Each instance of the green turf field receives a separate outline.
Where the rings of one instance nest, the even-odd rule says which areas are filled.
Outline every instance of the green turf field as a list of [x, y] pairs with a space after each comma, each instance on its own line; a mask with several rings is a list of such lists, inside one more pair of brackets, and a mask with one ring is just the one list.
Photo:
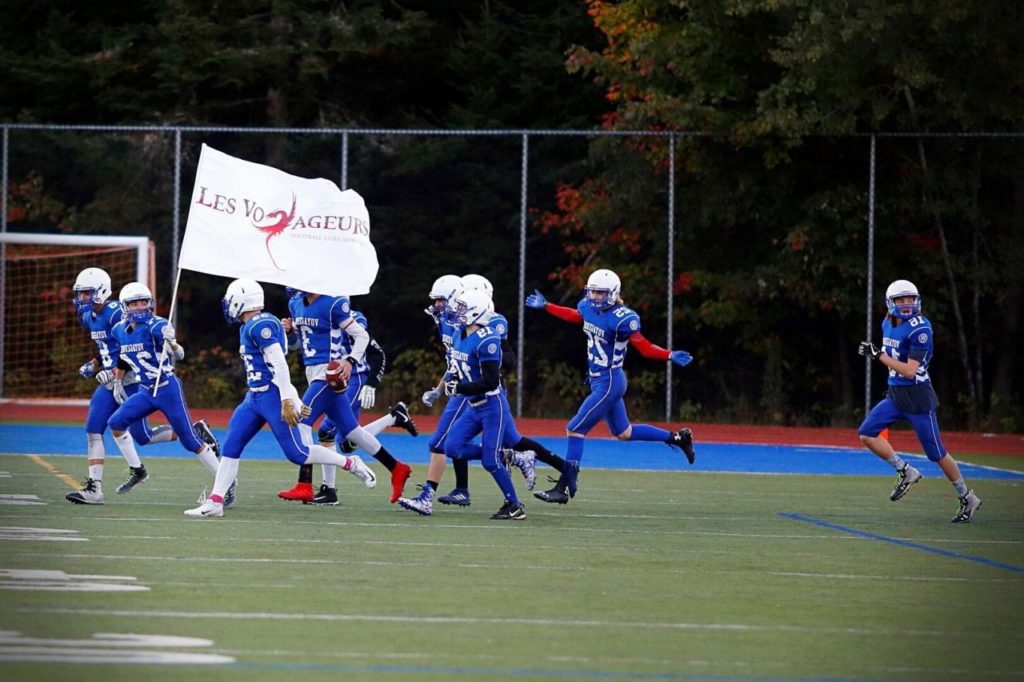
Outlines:
[[[47, 457], [41, 462], [25, 456], [0, 456], [0, 495], [37, 495], [46, 505], [0, 504], [0, 680], [214, 680], [345, 679], [489, 680], [600, 679], [736, 680], [791, 679], [1024, 680], [1024, 491], [1019, 483], [985, 480], [975, 486], [985, 503], [970, 525], [949, 524], [957, 504], [949, 484], [929, 476], [897, 504], [888, 502], [890, 479], [877, 477], [736, 475], [585, 471], [580, 496], [564, 508], [525, 498], [529, 517], [525, 522], [493, 522], [487, 518], [501, 503], [495, 487], [480, 470], [473, 470], [474, 505], [467, 509], [438, 508], [430, 519], [388, 505], [386, 489], [367, 490], [340, 474], [342, 507], [316, 508], [281, 502], [273, 494], [293, 481], [294, 469], [281, 462], [242, 462], [239, 506], [217, 521], [183, 518], [207, 478], [196, 462], [183, 459], [150, 459], [151, 480], [127, 496], [112, 494], [123, 472], [107, 467], [107, 505], [81, 508], [62, 501], [70, 486], [55, 474], [82, 475], [82, 458]], [[10, 662], [27, 651], [43, 658], [109, 655], [170, 658], [191, 653], [235, 660], [215, 665]], [[64, 571], [69, 582], [148, 586], [146, 591], [39, 591], [18, 570]], [[201, 640], [162, 640], [81, 642], [103, 633], [183, 637]], [[813, 521], [902, 541], [897, 544], [826, 526]], [[61, 529], [46, 540], [23, 529]]]

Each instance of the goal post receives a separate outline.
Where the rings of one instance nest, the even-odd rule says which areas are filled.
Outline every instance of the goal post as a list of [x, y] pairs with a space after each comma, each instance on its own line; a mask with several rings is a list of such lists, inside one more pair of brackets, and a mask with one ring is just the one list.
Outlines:
[[88, 397], [96, 386], [77, 375], [78, 367], [96, 354], [96, 346], [74, 316], [72, 304], [74, 282], [79, 272], [88, 267], [100, 267], [111, 275], [113, 298], [130, 280], [146, 283], [156, 296], [154, 264], [155, 248], [149, 237], [40, 234], [0, 232], [0, 394], [2, 399], [79, 399]]

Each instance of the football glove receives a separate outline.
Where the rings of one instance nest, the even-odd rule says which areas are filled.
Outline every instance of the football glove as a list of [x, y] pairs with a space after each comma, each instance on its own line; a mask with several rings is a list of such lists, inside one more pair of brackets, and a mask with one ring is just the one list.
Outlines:
[[311, 408], [305, 405], [300, 402], [297, 410], [292, 401], [287, 399], [282, 401], [281, 406], [281, 416], [283, 421], [290, 427], [297, 427], [302, 420], [311, 414]]
[[115, 377], [110, 385], [114, 399], [120, 405], [127, 399], [127, 395], [121, 379]]
[[93, 378], [97, 372], [96, 367], [93, 361], [89, 361], [81, 366], [79, 370], [79, 374], [84, 378]]
[[525, 302], [526, 306], [535, 309], [543, 309], [547, 303], [546, 299], [539, 290], [535, 290], [532, 294], [528, 295]]
[[458, 391], [457, 390], [459, 383], [457, 379], [452, 379], [445, 382], [444, 387], [444, 392], [446, 396], [452, 396], [457, 395]]
[[95, 373], [95, 378], [98, 383], [105, 386], [113, 382], [115, 378], [114, 370], [110, 369], [105, 369]]
[[869, 356], [873, 359], [878, 359], [882, 351], [870, 341], [862, 341], [858, 348], [858, 353], [862, 356]]
[[163, 339], [173, 345], [175, 343], [176, 333], [174, 327], [169, 323], [162, 327], [161, 332]]
[[435, 387], [434, 389], [424, 392], [421, 398], [422, 402], [429, 407], [432, 407], [435, 402], [440, 399], [442, 392]]
[[369, 409], [373, 407], [375, 403], [375, 388], [365, 384], [360, 390], [359, 399], [362, 409]]
[[681, 350], [671, 351], [670, 360], [674, 363], [680, 366], [685, 366], [691, 363], [693, 358], [691, 354]]

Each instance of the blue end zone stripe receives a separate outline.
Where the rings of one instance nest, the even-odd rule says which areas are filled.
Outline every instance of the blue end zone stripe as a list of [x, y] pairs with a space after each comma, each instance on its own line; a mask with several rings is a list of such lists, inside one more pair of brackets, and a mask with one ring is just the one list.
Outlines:
[[798, 514], [780, 512], [780, 516], [794, 520], [871, 539], [878, 540], [908, 548], [927, 552], [950, 558], [967, 560], [991, 567], [1018, 573], [1024, 573], [1024, 567], [1021, 567], [994, 561], [981, 557], [962, 554], [948, 550], [931, 547], [908, 541], [896, 539], [831, 523]]

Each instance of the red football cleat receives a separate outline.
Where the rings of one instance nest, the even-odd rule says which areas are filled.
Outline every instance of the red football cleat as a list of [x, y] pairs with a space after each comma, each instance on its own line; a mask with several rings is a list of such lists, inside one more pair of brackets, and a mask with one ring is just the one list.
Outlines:
[[394, 503], [402, 496], [405, 484], [411, 475], [412, 471], [410, 466], [402, 462], [398, 462], [391, 474], [392, 492], [390, 502]]
[[298, 501], [306, 503], [312, 503], [314, 499], [314, 491], [311, 483], [306, 483], [300, 482], [290, 489], [281, 491], [277, 494], [279, 498], [290, 501]]

